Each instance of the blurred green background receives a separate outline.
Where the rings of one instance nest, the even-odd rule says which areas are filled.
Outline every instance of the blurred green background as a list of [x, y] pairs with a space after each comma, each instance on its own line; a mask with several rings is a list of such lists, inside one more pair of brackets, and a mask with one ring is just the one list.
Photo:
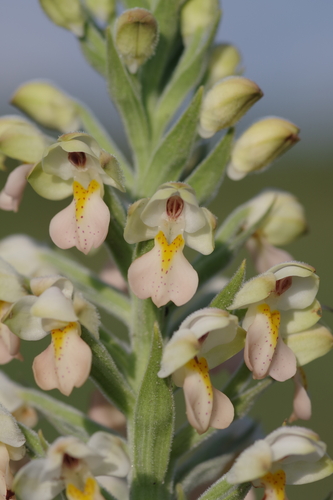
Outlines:
[[[224, 0], [224, 16], [218, 40], [236, 43], [243, 54], [246, 76], [256, 81], [265, 92], [265, 96], [241, 122], [239, 132], [259, 117], [272, 114], [286, 118], [300, 125], [302, 141], [284, 157], [263, 174], [250, 176], [237, 183], [226, 178], [218, 196], [210, 208], [218, 217], [220, 223], [236, 207], [267, 187], [274, 187], [293, 192], [305, 207], [310, 231], [286, 249], [297, 259], [313, 265], [321, 279], [319, 298], [322, 304], [333, 307], [333, 238], [332, 234], [333, 192], [332, 149], [331, 145], [333, 106], [331, 95], [333, 69], [328, 60], [333, 41], [331, 26], [333, 4], [326, 2], [317, 7], [312, 0], [291, 3], [287, 0], [282, 0], [278, 3], [261, 0], [246, 3], [241, 0]], [[39, 8], [37, 0], [26, 2], [12, 0], [0, 4], [0, 65], [2, 69], [1, 114], [16, 113], [8, 104], [11, 95], [18, 85], [32, 78], [49, 78], [68, 92], [85, 101], [94, 111], [120, 144], [127, 148], [119, 121], [109, 101], [103, 80], [88, 67], [73, 37], [68, 33], [52, 25]], [[313, 416], [309, 422], [296, 424], [312, 427], [328, 445], [329, 452], [333, 457], [333, 352], [305, 367], [313, 408]], [[68, 200], [61, 202], [49, 202], [40, 198], [29, 187], [18, 214], [1, 212], [0, 237], [15, 233], [26, 233], [38, 239], [49, 242], [48, 227], [51, 217], [68, 204]], [[291, 381], [283, 384], [277, 383], [264, 394], [252, 411], [252, 416], [263, 422], [264, 431], [268, 433], [278, 427], [291, 412], [293, 387]], [[13, 361], [5, 370], [21, 382], [33, 383], [29, 362], [49, 343], [47, 338], [43, 342], [24, 344], [25, 364]], [[288, 500], [323, 499], [333, 488], [331, 477], [316, 484], [288, 488]], [[74, 391], [68, 401], [86, 408], [86, 388], [92, 389], [88, 382], [86, 387]], [[104, 258], [103, 252], [90, 257], [78, 256], [85, 264], [98, 269]], [[323, 321], [333, 329], [333, 313], [324, 311]], [[228, 271], [229, 276], [246, 255], [244, 250]], [[4, 184], [6, 175], [0, 172], [0, 187]], [[252, 276], [254, 271], [249, 262], [248, 277]]]

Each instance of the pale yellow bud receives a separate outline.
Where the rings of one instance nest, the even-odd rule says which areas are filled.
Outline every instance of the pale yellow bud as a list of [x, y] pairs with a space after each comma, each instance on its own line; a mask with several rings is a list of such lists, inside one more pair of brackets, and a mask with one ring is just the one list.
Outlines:
[[84, 33], [85, 18], [81, 7], [80, 0], [39, 0], [42, 8], [49, 18], [57, 25], [69, 30], [79, 37], [82, 37]]
[[0, 152], [4, 155], [14, 159], [16, 159], [25, 163], [37, 163], [41, 158], [44, 150], [50, 143], [49, 139], [38, 130], [33, 124], [22, 118], [9, 115], [11, 116], [4, 116], [0, 118]]
[[181, 33], [186, 46], [193, 34], [199, 29], [205, 29], [215, 22], [217, 16], [218, 18], [221, 12], [219, 4], [219, 0], [188, 0], [181, 11]]
[[227, 170], [229, 177], [236, 180], [243, 178], [248, 173], [261, 170], [270, 164], [277, 158], [299, 141], [299, 128], [289, 121], [275, 117], [267, 117], [251, 125], [235, 143], [231, 156], [231, 162]]
[[241, 57], [240, 53], [236, 47], [232, 45], [228, 44], [221, 44], [216, 46], [213, 50], [208, 67], [208, 75], [206, 83], [207, 87], [212, 87], [215, 83], [224, 78], [230, 76], [235, 75], [240, 73], [238, 67], [241, 61]]
[[276, 190], [268, 190], [263, 192], [248, 202], [250, 212], [245, 225], [249, 227], [256, 223], [271, 207], [270, 211], [258, 230], [265, 240], [272, 245], [282, 246], [290, 243], [307, 230], [307, 224], [304, 209], [295, 196], [290, 193]]
[[108, 23], [115, 11], [115, 0], [85, 0], [86, 5], [92, 14], [100, 21], [104, 23]]
[[135, 73], [140, 66], [153, 55], [158, 41], [158, 25], [156, 19], [148, 10], [140, 8], [136, 8], [125, 11], [117, 20], [116, 27], [116, 34], [115, 39], [118, 50], [128, 68], [131, 73]]
[[61, 132], [68, 132], [73, 130], [77, 130], [80, 126], [80, 121], [78, 118], [75, 104], [72, 99], [56, 87], [46, 82], [38, 81], [33, 81], [25, 84], [18, 88], [12, 98], [11, 103], [43, 126], [55, 129]]
[[222, 129], [233, 125], [246, 113], [249, 108], [264, 95], [258, 85], [252, 81], [243, 77], [238, 77], [228, 77], [213, 86], [208, 92], [204, 98], [201, 111], [200, 118], [199, 134], [204, 138], [208, 138], [214, 135], [218, 131]]

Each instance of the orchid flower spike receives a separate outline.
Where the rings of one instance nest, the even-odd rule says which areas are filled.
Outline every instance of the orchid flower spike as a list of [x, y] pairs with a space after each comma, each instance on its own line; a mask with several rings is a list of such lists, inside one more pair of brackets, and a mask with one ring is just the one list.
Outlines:
[[21, 500], [51, 500], [65, 489], [68, 500], [103, 500], [95, 476], [105, 476], [126, 477], [130, 468], [129, 460], [121, 439], [105, 432], [94, 433], [86, 444], [75, 437], [60, 437], [49, 447], [45, 458], [37, 458], [21, 468], [15, 477], [14, 488]]
[[197, 311], [184, 320], [164, 349], [160, 370], [157, 376], [164, 378], [171, 375], [176, 385], [183, 388], [185, 397], [187, 417], [191, 425], [201, 434], [207, 431], [209, 427], [221, 429], [228, 427], [234, 418], [234, 408], [228, 397], [213, 387], [209, 375], [209, 371], [241, 350], [244, 346], [244, 331], [238, 327], [238, 318], [222, 310], [210, 307]]
[[114, 156], [101, 149], [93, 138], [87, 134], [77, 132], [60, 136], [57, 142], [53, 144], [45, 151], [41, 162], [37, 164], [29, 175], [28, 180], [37, 193], [48, 199], [59, 200], [73, 195], [73, 202], [53, 218], [50, 224], [50, 237], [59, 248], [66, 249], [75, 246], [86, 255], [92, 247], [97, 248], [102, 244], [107, 235], [110, 218], [110, 212], [103, 200], [104, 190], [104, 184], [114, 187], [125, 192], [122, 174], [118, 162]]
[[17, 461], [22, 459], [25, 454], [25, 439], [14, 418], [4, 406], [0, 403], [0, 497], [3, 499], [12, 498], [13, 494], [13, 485], [12, 487], [13, 477], [9, 467], [9, 461], [12, 460]]
[[307, 224], [303, 207], [293, 195], [287, 192], [276, 190], [266, 190], [245, 204], [249, 209], [249, 213], [244, 224], [244, 230], [252, 226], [257, 222], [269, 211], [259, 228], [255, 232], [246, 243], [246, 247], [253, 259], [256, 268], [259, 273], [263, 273], [273, 266], [293, 259], [289, 253], [275, 246], [283, 246], [289, 244], [305, 232], [307, 228]]
[[214, 231], [216, 224], [216, 220], [212, 213], [205, 208], [199, 207], [194, 190], [186, 184], [178, 182], [170, 182], [162, 185], [152, 197], [139, 200], [129, 208], [127, 223], [124, 232], [124, 238], [129, 243], [136, 243], [149, 240], [154, 238], [155, 244], [153, 249], [134, 261], [130, 267], [128, 273], [129, 284], [132, 290], [139, 298], [144, 299], [151, 297], [152, 301], [159, 307], [164, 305], [170, 300], [179, 306], [184, 304], [190, 300], [196, 291], [198, 284], [198, 277], [196, 272], [183, 255], [184, 244], [205, 255], [210, 254], [214, 249]]
[[33, 295], [29, 295], [19, 300], [12, 306], [10, 316], [6, 320], [6, 324], [16, 335], [25, 340], [38, 340], [51, 333], [51, 343], [46, 350], [36, 357], [33, 363], [33, 371], [36, 382], [44, 391], [57, 388], [64, 394], [68, 396], [74, 388], [82, 386], [89, 376], [92, 359], [92, 354], [90, 348], [81, 338], [81, 324], [98, 337], [99, 316], [95, 308], [79, 294], [75, 292], [72, 283], [68, 280], [59, 276], [48, 276], [39, 278], [33, 278], [30, 282], [30, 287]]
[[240, 455], [225, 477], [229, 483], [236, 484], [251, 481], [255, 487], [262, 487], [266, 489], [263, 499], [278, 500], [286, 500], [285, 485], [296, 485], [310, 483], [324, 478], [333, 473], [333, 462], [326, 453], [326, 446], [312, 430], [300, 427], [289, 427], [285, 426], [279, 428], [270, 434], [264, 439], [257, 441]]
[[296, 357], [292, 348], [288, 346], [287, 336], [296, 337], [295, 333], [304, 331], [314, 326], [320, 318], [321, 312], [320, 304], [315, 299], [319, 285], [319, 277], [314, 273], [315, 269], [309, 265], [293, 261], [277, 265], [266, 272], [245, 283], [236, 295], [232, 304], [228, 309], [248, 308], [244, 318], [242, 326], [247, 331], [244, 356], [246, 365], [253, 373], [253, 378], [261, 379], [269, 375], [277, 381], [284, 381], [294, 376], [296, 372]]

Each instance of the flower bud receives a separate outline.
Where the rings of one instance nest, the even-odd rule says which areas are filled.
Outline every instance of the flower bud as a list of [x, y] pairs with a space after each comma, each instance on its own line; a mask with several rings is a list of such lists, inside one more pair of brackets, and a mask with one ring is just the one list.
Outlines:
[[204, 29], [210, 26], [220, 14], [219, 0], [188, 0], [181, 11], [181, 32], [185, 46], [187, 45], [193, 34], [199, 29]]
[[85, 20], [81, 6], [80, 0], [39, 0], [42, 8], [48, 17], [57, 25], [69, 30], [79, 37], [82, 37], [84, 33], [84, 26]]
[[100, 22], [104, 23], [108, 23], [115, 11], [115, 0], [85, 0], [85, 3], [89, 10]]
[[12, 98], [11, 103], [28, 115], [34, 120], [43, 126], [65, 132], [76, 130], [80, 127], [80, 121], [78, 118], [75, 103], [72, 99], [56, 87], [46, 82], [40, 81], [32, 81], [20, 86], [16, 91]]
[[250, 172], [262, 170], [291, 147], [294, 144], [300, 140], [298, 134], [299, 128], [289, 121], [275, 117], [267, 117], [251, 125], [236, 142], [231, 155], [231, 161], [227, 171], [230, 178], [234, 180], [240, 179]]
[[201, 111], [200, 117], [199, 134], [204, 138], [208, 138], [214, 135], [218, 131], [224, 128], [234, 125], [246, 112], [251, 106], [263, 96], [261, 89], [252, 81], [243, 77], [228, 77], [213, 86], [208, 92], [204, 98]]
[[238, 67], [241, 61], [241, 57], [240, 53], [236, 47], [230, 44], [220, 44], [215, 47], [212, 52], [208, 68], [208, 75], [206, 85], [211, 88], [215, 83], [224, 78], [230, 76], [235, 75], [240, 73]]
[[142, 64], [154, 54], [158, 39], [158, 25], [156, 19], [148, 10], [140, 8], [136, 8], [125, 11], [118, 19], [116, 25], [116, 34], [115, 39], [118, 50], [128, 68], [131, 73], [135, 73]]
[[44, 135], [31, 123], [21, 117], [10, 115], [0, 117], [0, 152], [6, 156], [27, 163], [37, 163], [41, 158], [44, 150], [49, 144], [48, 138]]

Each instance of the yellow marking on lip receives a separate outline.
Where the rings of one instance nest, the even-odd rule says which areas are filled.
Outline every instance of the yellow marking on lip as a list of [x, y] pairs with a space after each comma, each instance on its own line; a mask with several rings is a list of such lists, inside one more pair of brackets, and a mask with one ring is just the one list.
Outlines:
[[72, 484], [68, 484], [67, 488], [66, 489], [66, 493], [67, 497], [71, 500], [94, 500], [94, 497], [98, 486], [94, 478], [90, 477], [86, 479], [84, 490], [83, 492], [77, 488]]
[[286, 496], [285, 495], [286, 473], [282, 470], [278, 470], [275, 474], [268, 472], [261, 480], [262, 485], [265, 487], [265, 500], [285, 500]]
[[79, 182], [75, 181], [73, 183], [73, 193], [75, 204], [75, 214], [76, 222], [83, 218], [85, 206], [89, 200], [91, 195], [100, 189], [100, 184], [96, 180], [92, 180], [89, 184], [87, 191]]
[[55, 358], [59, 361], [61, 358], [63, 354], [63, 350], [65, 338], [69, 332], [69, 331], [74, 329], [75, 328], [75, 324], [76, 323], [72, 322], [65, 326], [66, 327], [62, 329], [55, 329], [51, 331], [51, 334], [52, 342], [54, 350]]
[[208, 399], [208, 404], [213, 404], [213, 392], [212, 385], [209, 374], [209, 368], [206, 359], [203, 357], [199, 359], [198, 358], [194, 358], [187, 363], [186, 362], [186, 367], [191, 370], [196, 372], [200, 375], [205, 386], [206, 391]]
[[185, 243], [184, 239], [181, 234], [175, 238], [169, 246], [169, 244], [164, 234], [161, 230], [155, 237], [155, 243], [159, 249], [159, 253], [161, 260], [161, 272], [167, 273], [170, 268], [173, 259], [179, 250], [181, 251], [184, 247]]
[[269, 332], [269, 338], [272, 345], [275, 349], [279, 336], [280, 318], [280, 312], [276, 310], [271, 312], [270, 307], [266, 304], [262, 304], [256, 307], [259, 313], [264, 315], [267, 320], [267, 324]]

